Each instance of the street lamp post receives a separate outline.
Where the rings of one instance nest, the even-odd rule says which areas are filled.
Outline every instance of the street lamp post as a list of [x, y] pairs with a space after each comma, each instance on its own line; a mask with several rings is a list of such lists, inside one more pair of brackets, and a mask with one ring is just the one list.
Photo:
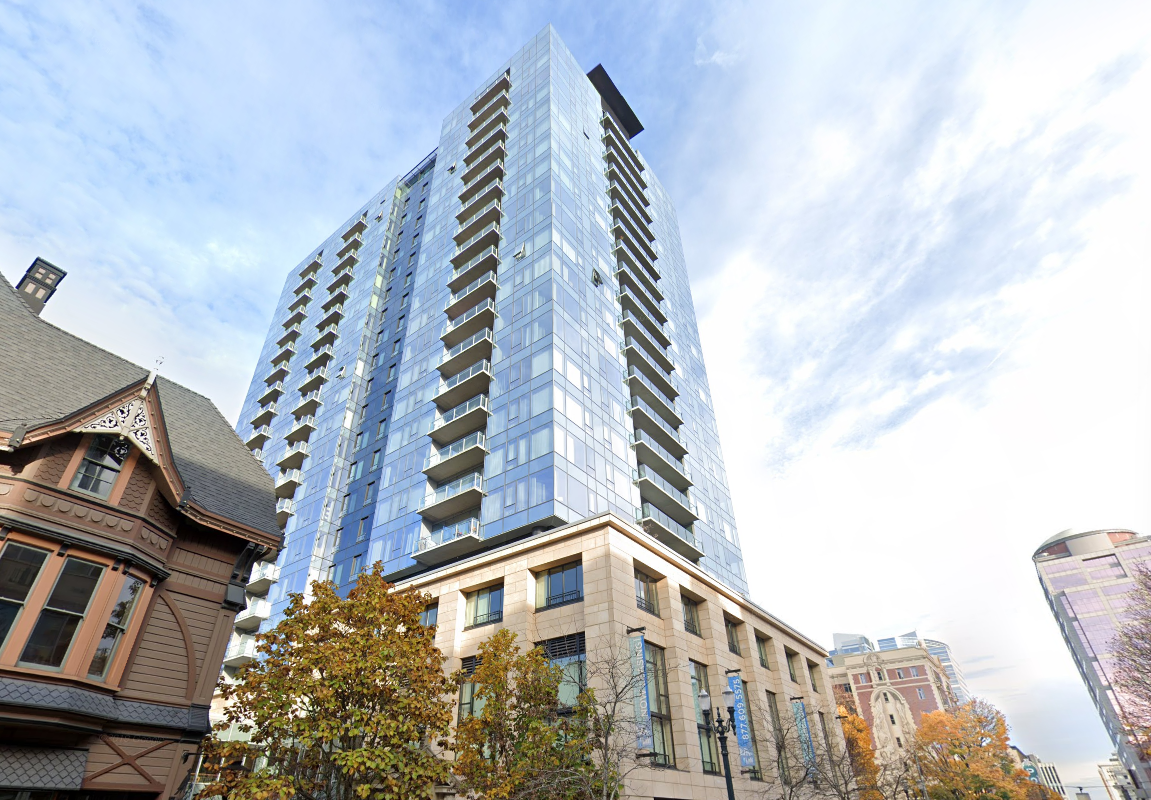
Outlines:
[[706, 690], [701, 690], [698, 696], [699, 706], [704, 718], [705, 728], [708, 735], [715, 733], [718, 738], [721, 756], [725, 777], [728, 800], [735, 800], [733, 781], [730, 767], [727, 740], [727, 734], [733, 727], [735, 712], [735, 692], [729, 687], [723, 691], [722, 696], [729, 713], [728, 720], [724, 720], [719, 709], [716, 709], [714, 727], [712, 721], [711, 697]]

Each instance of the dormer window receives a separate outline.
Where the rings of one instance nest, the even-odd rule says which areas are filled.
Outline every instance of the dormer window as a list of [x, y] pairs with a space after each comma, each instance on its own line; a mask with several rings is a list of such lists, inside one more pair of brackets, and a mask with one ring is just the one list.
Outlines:
[[130, 445], [127, 441], [117, 436], [105, 434], [96, 434], [93, 439], [72, 482], [71, 488], [106, 499], [110, 493], [128, 455]]

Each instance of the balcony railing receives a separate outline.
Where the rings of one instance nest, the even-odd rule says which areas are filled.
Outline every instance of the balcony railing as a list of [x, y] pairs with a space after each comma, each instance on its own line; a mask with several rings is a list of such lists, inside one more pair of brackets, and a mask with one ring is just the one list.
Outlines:
[[492, 245], [470, 259], [465, 263], [455, 268], [449, 281], [449, 287], [451, 287], [482, 264], [490, 259], [493, 260], [493, 264], [498, 264], [498, 245]]
[[224, 664], [231, 667], [238, 667], [250, 662], [256, 658], [257, 652], [257, 643], [254, 637], [250, 635], [244, 635], [230, 643], [225, 653]]
[[631, 400], [630, 408], [636, 410], [640, 410], [666, 434], [673, 442], [686, 451], [686, 449], [676, 429], [674, 428], [665, 420], [660, 412], [639, 397], [633, 396]]
[[454, 256], [458, 256], [466, 252], [471, 248], [479, 241], [486, 236], [493, 233], [498, 234], [500, 230], [500, 224], [499, 220], [494, 220], [486, 225], [479, 231], [474, 234], [465, 241], [457, 245]]
[[489, 399], [487, 395], [478, 395], [447, 411], [437, 414], [434, 421], [432, 431], [441, 428], [467, 414], [478, 409], [490, 410]]
[[[466, 362], [466, 358], [460, 359], [468, 350], [484, 343], [495, 343], [491, 328], [486, 328], [469, 337], [445, 352], [438, 367], [440, 371], [450, 373]], [[486, 353], [490, 355], [492, 347], [488, 347]]]
[[483, 481], [481, 473], [476, 472], [467, 474], [426, 494], [419, 508], [423, 510], [470, 490], [482, 490]]
[[473, 365], [466, 370], [453, 376], [450, 378], [441, 382], [436, 391], [435, 398], [445, 394], [463, 382], [483, 372], [490, 372], [490, 361], [486, 359]]
[[644, 480], [650, 481], [671, 497], [675, 501], [694, 514], [695, 509], [694, 503], [688, 495], [671, 484], [661, 476], [644, 464], [640, 464], [637, 470], [633, 470], [633, 480], [637, 482]]
[[497, 124], [495, 127], [485, 133], [482, 140], [476, 142], [475, 146], [469, 149], [463, 160], [465, 165], [469, 167], [474, 163], [482, 158], [484, 153], [489, 149], [492, 141], [498, 138], [501, 141], [506, 141], [507, 137], [507, 126], [502, 124]]
[[451, 444], [432, 452], [425, 460], [424, 467], [425, 471], [435, 466], [463, 453], [472, 448], [479, 448], [486, 451], [486, 438], [483, 432], [477, 431]]
[[238, 613], [234, 622], [235, 627], [241, 630], [253, 630], [269, 617], [271, 612], [271, 604], [267, 599], [257, 598], [249, 598], [246, 608]]
[[663, 415], [679, 421], [682, 425], [682, 420], [677, 411], [674, 400], [666, 394], [652, 382], [648, 376], [634, 366], [629, 366], [624, 381], [637, 380], [646, 390], [650, 392], [655, 400], [663, 404], [669, 413]]
[[673, 455], [665, 448], [650, 436], [642, 431], [635, 431], [631, 437], [633, 445], [641, 443], [652, 450], [679, 473], [690, 481], [690, 474], [682, 460]]
[[[491, 216], [498, 218], [498, 214], [502, 213], [502, 200], [498, 197], [493, 197], [481, 206], [475, 209], [474, 213], [469, 215], [466, 220], [460, 223], [458, 230], [453, 239], [458, 242], [471, 237], [473, 233], [470, 229], [491, 212], [495, 210], [496, 214]], [[478, 198], [483, 198], [485, 195], [479, 195]]]
[[474, 618], [468, 622], [465, 628], [472, 628], [490, 624], [494, 624], [502, 621], [502, 610], [497, 610], [482, 614], [476, 614]]
[[703, 554], [694, 533], [651, 504], [644, 502], [636, 513], [636, 521], [650, 533], [654, 532], [645, 523], [651, 522], [655, 524], [657, 535], [661, 530], [673, 535], [674, 539], [659, 538], [682, 555], [698, 560]]
[[459, 196], [462, 201], [468, 199], [492, 182], [499, 181], [502, 189], [502, 178], [505, 171], [502, 162], [497, 162], [491, 166], [481, 174], [475, 177], [465, 184], [461, 190]]
[[466, 227], [467, 221], [481, 213], [487, 210], [486, 206], [491, 203], [495, 203], [498, 207], [502, 203], [501, 198], [494, 193], [490, 194], [485, 192], [479, 194], [465, 202], [456, 215], [457, 220], [461, 228]]
[[660, 617], [658, 607], [652, 602], [642, 597], [636, 596], [637, 608], [655, 616]]
[[465, 146], [470, 148], [481, 142], [493, 130], [501, 125], [507, 125], [509, 121], [509, 116], [506, 110], [499, 111], [473, 131], [465, 141]]
[[481, 526], [479, 519], [474, 517], [450, 523], [446, 523], [435, 528], [427, 536], [420, 539], [418, 547], [418, 551], [424, 551], [450, 542], [465, 536], [480, 536]]

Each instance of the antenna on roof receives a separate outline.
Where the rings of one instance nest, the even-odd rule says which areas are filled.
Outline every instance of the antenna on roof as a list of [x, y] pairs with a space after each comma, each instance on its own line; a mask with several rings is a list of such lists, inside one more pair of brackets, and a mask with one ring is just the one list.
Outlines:
[[144, 397], [153, 385], [157, 376], [160, 367], [164, 361], [164, 356], [160, 356], [155, 361], [155, 367], [150, 371], [149, 375], [142, 388], [140, 393], [140, 397]]

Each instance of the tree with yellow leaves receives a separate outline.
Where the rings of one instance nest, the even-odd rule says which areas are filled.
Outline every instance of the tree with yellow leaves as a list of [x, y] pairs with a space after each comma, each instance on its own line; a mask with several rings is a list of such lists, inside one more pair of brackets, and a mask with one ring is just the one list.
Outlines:
[[[257, 636], [259, 658], [238, 672], [236, 684], [222, 684], [226, 720], [217, 726], [219, 732], [233, 725], [251, 737], [248, 741], [228, 741], [215, 736], [204, 743], [205, 762], [224, 765], [219, 778], [198, 794], [201, 798], [224, 797], [246, 800], [289, 798], [337, 800], [425, 800], [434, 785], [450, 781], [450, 765], [438, 754], [450, 730], [452, 699], [441, 653], [434, 643], [434, 630], [419, 623], [430, 596], [410, 591], [396, 592], [382, 577], [380, 564], [363, 574], [345, 599], [332, 583], [313, 582], [313, 598], [305, 604], [302, 594], [293, 594], [283, 620], [273, 629]], [[257, 765], [255, 769], [226, 769], [231, 764]]]
[[953, 710], [927, 713], [921, 717], [913, 748], [917, 768], [921, 772], [928, 796], [934, 800], [986, 800], [993, 797], [1002, 800], [1059, 800], [1056, 794], [1029, 779], [1024, 771], [1016, 767], [1009, 754], [1008, 729], [1005, 717], [990, 703], [976, 699]]

